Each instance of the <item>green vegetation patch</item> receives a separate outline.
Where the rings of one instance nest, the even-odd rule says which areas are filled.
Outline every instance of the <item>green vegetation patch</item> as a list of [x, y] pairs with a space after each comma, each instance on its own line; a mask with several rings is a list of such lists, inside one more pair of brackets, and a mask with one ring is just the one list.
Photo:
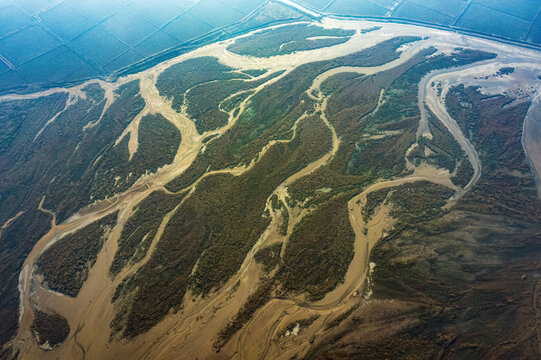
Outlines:
[[59, 292], [72, 297], [76, 297], [87, 278], [90, 270], [96, 261], [98, 255], [104, 243], [106, 236], [112, 228], [116, 225], [117, 217], [117, 213], [113, 213], [81, 229], [74, 233], [66, 235], [55, 243], [42, 254], [37, 263], [37, 272], [43, 275], [45, 284], [52, 290]]
[[[310, 358], [334, 357], [337, 353], [349, 358], [368, 355], [372, 358], [419, 358], [419, 354], [426, 354], [425, 358], [435, 358], [444, 347], [447, 358], [482, 358], [488, 356], [507, 358], [536, 358], [535, 348], [523, 344], [536, 344], [535, 334], [524, 337], [524, 328], [535, 328], [535, 317], [530, 316], [532, 290], [537, 284], [537, 270], [541, 248], [538, 240], [541, 233], [541, 206], [521, 143], [522, 125], [529, 103], [512, 103], [508, 96], [485, 96], [476, 88], [459, 86], [451, 89], [446, 99], [447, 108], [477, 150], [483, 167], [481, 177], [476, 185], [461, 198], [448, 214], [420, 222], [420, 205], [413, 199], [428, 200], [432, 192], [413, 189], [395, 196], [394, 202], [401, 204], [397, 216], [408, 217], [411, 208], [416, 214], [415, 224], [399, 229], [375, 245], [370, 260], [377, 263], [373, 275], [373, 297], [414, 304], [414, 310], [405, 310], [391, 316], [412, 322], [398, 333], [383, 337], [375, 343], [371, 340], [363, 344], [352, 342], [340, 335], [325, 344], [320, 356], [309, 355]], [[432, 209], [437, 210], [439, 200], [434, 198]], [[352, 324], [347, 333], [362, 328]], [[380, 320], [386, 325], [389, 318], [383, 315]], [[365, 329], [368, 323], [361, 321]]]
[[390, 214], [394, 218], [398, 220], [398, 227], [405, 226], [409, 226], [432, 219], [443, 212], [442, 207], [446, 204], [447, 200], [453, 196], [454, 191], [444, 186], [426, 181], [416, 181], [418, 182], [408, 183], [392, 188], [388, 197], [389, 201], [393, 205]]
[[218, 350], [230, 340], [235, 333], [243, 327], [245, 323], [249, 321], [253, 316], [255, 312], [269, 300], [274, 286], [273, 280], [267, 279], [257, 289], [257, 290], [250, 295], [245, 303], [229, 324], [219, 332], [217, 341], [214, 343], [214, 347]]
[[[233, 95], [226, 99], [220, 103], [219, 108], [226, 112], [229, 112], [234, 110], [240, 106], [240, 105], [249, 95], [253, 93], [253, 90], [249, 90], [244, 92]], [[233, 115], [236, 116], [236, 114]]]
[[314, 79], [321, 73], [334, 67], [343, 66], [377, 66], [396, 59], [399, 55], [396, 51], [402, 44], [418, 40], [418, 37], [397, 37], [384, 42], [363, 51], [332, 60], [305, 64], [300, 66], [255, 94], [233, 127], [223, 135], [211, 142], [186, 171], [167, 185], [168, 189], [175, 191], [186, 187], [190, 185], [208, 170], [216, 170], [240, 164], [249, 164], [257, 155], [262, 148], [271, 141], [290, 137], [293, 124], [303, 113], [313, 111], [313, 102], [305, 93], [310, 87]]
[[316, 314], [312, 316], [311, 317], [292, 322], [285, 326], [279, 333], [279, 337], [285, 336], [289, 330], [290, 334], [297, 325], [300, 329], [299, 332], [302, 332], [303, 329], [308, 327], [312, 324], [317, 320], [318, 320], [320, 316], [319, 314]]
[[3, 159], [8, 160], [4, 154], [12, 147], [17, 147], [29, 138], [33, 138], [38, 131], [57, 113], [64, 108], [67, 98], [67, 94], [54, 94], [46, 97], [35, 99], [0, 102], [0, 155]]
[[52, 215], [37, 209], [38, 203], [36, 202], [32, 207], [23, 210], [26, 211], [18, 217], [5, 229], [0, 230], [0, 252], [2, 255], [0, 258], [0, 319], [2, 319], [2, 326], [0, 326], [0, 343], [5, 343], [14, 336], [18, 327], [19, 315], [19, 298], [20, 294], [18, 289], [19, 277], [23, 264], [29, 253], [37, 242], [51, 229]]
[[0, 102], [0, 162], [2, 170], [0, 176], [0, 223], [4, 223], [22, 209], [37, 201], [37, 196], [29, 196], [29, 188], [31, 184], [35, 186], [37, 178], [33, 172], [41, 168], [37, 159], [28, 159], [28, 154], [34, 147], [30, 144], [38, 132], [44, 127], [46, 123], [65, 107], [67, 94], [55, 94], [50, 96], [31, 100], [10, 101]]
[[70, 330], [67, 320], [63, 317], [57, 314], [51, 314], [43, 312], [39, 310], [34, 310], [34, 320], [31, 327], [35, 334], [39, 345], [47, 345], [52, 348], [64, 342], [69, 334]]
[[110, 268], [110, 274], [114, 276], [120, 272], [126, 265], [136, 263], [142, 260], [146, 254], [150, 246], [165, 215], [174, 209], [180, 202], [185, 195], [184, 193], [177, 195], [169, 195], [162, 191], [156, 191], [151, 194], [133, 209], [135, 213], [129, 219], [124, 226], [118, 243], [118, 248]]
[[150, 328], [172, 309], [177, 311], [189, 286], [194, 293], [205, 295], [223, 284], [237, 272], [249, 251], [257, 241], [269, 223], [269, 219], [263, 216], [267, 200], [277, 186], [294, 173], [329, 151], [331, 144], [331, 134], [322, 121], [315, 117], [309, 117], [299, 123], [297, 136], [289, 142], [275, 144], [259, 160], [252, 169], [240, 176], [222, 174], [205, 177], [172, 217], [148, 262], [137, 273], [134, 280], [137, 285], [132, 307], [127, 316], [124, 335], [130, 337], [142, 333]]
[[[417, 92], [418, 85], [423, 76], [434, 70], [453, 67], [492, 58], [494, 54], [470, 50], [464, 50], [451, 56], [441, 55], [429, 58], [413, 66], [396, 79], [385, 94], [385, 100], [376, 113], [366, 118], [366, 124], [363, 130], [370, 134], [380, 131], [401, 131], [399, 135], [385, 137], [381, 139], [358, 141], [348, 163], [348, 172], [352, 174], [369, 175], [386, 178], [396, 176], [405, 171], [405, 162], [403, 158], [407, 148], [414, 142], [416, 130], [420, 116], [418, 105]], [[429, 162], [452, 171], [454, 170], [455, 163], [464, 157], [464, 153], [444, 125], [432, 116], [430, 126], [434, 137], [433, 141], [421, 139], [419, 145], [428, 145], [435, 153]], [[427, 159], [423, 155], [423, 160]]]
[[375, 191], [369, 192], [366, 197], [366, 203], [362, 209], [363, 222], [368, 222], [373, 215], [377, 207], [384, 202], [390, 190], [389, 188], [385, 188]]
[[284, 264], [280, 277], [285, 290], [296, 292], [307, 292], [313, 300], [324, 298], [325, 294], [332, 290], [343, 280], [353, 256], [353, 246], [355, 235], [349, 221], [347, 205], [348, 196], [340, 196], [325, 203], [304, 218], [300, 223], [296, 225], [286, 245], [284, 256]]
[[[290, 186], [290, 193], [293, 199], [303, 200], [309, 197], [311, 206], [322, 203], [312, 214], [295, 227], [286, 247], [282, 277], [285, 289], [309, 293], [312, 298], [321, 298], [341, 281], [351, 260], [354, 235], [348, 219], [346, 194], [350, 191], [359, 191], [364, 185], [372, 182], [378, 177], [396, 175], [405, 172], [404, 153], [414, 140], [419, 117], [416, 86], [425, 74], [435, 69], [455, 66], [493, 57], [493, 54], [471, 51], [464, 51], [451, 57], [437, 56], [413, 66], [396, 79], [386, 94], [386, 101], [375, 114], [369, 116], [362, 122], [355, 122], [356, 118], [350, 117], [349, 125], [336, 117], [340, 110], [329, 115], [329, 119], [341, 129], [343, 135], [341, 147], [330, 164], [319, 169], [312, 176], [301, 179]], [[409, 209], [405, 217], [400, 210], [394, 210], [402, 226], [432, 218], [441, 212], [441, 208], [454, 193], [447, 188], [429, 183], [419, 183], [396, 189], [391, 200], [397, 209]], [[392, 131], [402, 130], [399, 136], [354, 143], [359, 140], [351, 137], [363, 132]], [[340, 91], [351, 91], [346, 86], [334, 86], [333, 95], [337, 100]], [[323, 187], [333, 189], [327, 193], [318, 193], [317, 190]], [[331, 197], [341, 193], [345, 194], [335, 198]], [[348, 158], [357, 159], [354, 164]], [[426, 197], [420, 194], [430, 192]], [[345, 95], [343, 102], [349, 101]], [[409, 213], [410, 209], [419, 209]]]
[[523, 122], [530, 105], [526, 102], [512, 104], [512, 98], [501, 95], [495, 96], [483, 95], [477, 87], [470, 87], [458, 86], [451, 89], [446, 98], [446, 104], [449, 110], [449, 114], [455, 119], [465, 134], [469, 134], [470, 140], [478, 152], [482, 166], [481, 178], [466, 198], [460, 202], [459, 206], [481, 213], [488, 212], [521, 219], [538, 219], [541, 215], [541, 206], [538, 199], [534, 178], [531, 172], [521, 143]]
[[353, 306], [352, 307], [336, 317], [325, 325], [325, 329], [328, 330], [333, 328], [339, 325], [353, 313], [359, 306], [358, 304]]
[[460, 163], [456, 169], [456, 173], [451, 179], [454, 184], [464, 188], [469, 182], [472, 178], [474, 174], [474, 170], [471, 164], [468, 159], [463, 159]]
[[[132, 81], [116, 90], [117, 97], [100, 119], [105, 101], [103, 97], [104, 91], [96, 84], [85, 89], [88, 98], [79, 100], [71, 106], [43, 131], [42, 135], [33, 144], [29, 144], [27, 166], [21, 170], [25, 176], [32, 176], [35, 184], [47, 195], [44, 206], [56, 212], [58, 222], [62, 221], [84, 206], [114, 194], [124, 188], [111, 186], [115, 183], [109, 176], [108, 169], [96, 170], [95, 163], [102, 161], [109, 166], [125, 166], [124, 162], [127, 157], [127, 145], [125, 149], [125, 157], [120, 157], [115, 142], [129, 124], [146, 105], [139, 93], [139, 81]], [[109, 154], [110, 160], [106, 161], [105, 153]], [[131, 179], [132, 183], [137, 179]], [[121, 180], [126, 178], [122, 175]]]
[[[226, 111], [233, 109], [240, 104], [240, 101], [248, 95], [247, 91], [256, 87], [277, 76], [281, 72], [277, 72], [260, 79], [247, 81], [248, 80], [234, 80], [214, 81], [205, 83], [195, 86], [189, 90], [186, 95], [186, 112], [195, 122], [196, 127], [199, 133], [217, 129], [227, 124], [229, 119], [229, 115]], [[226, 108], [222, 109], [220, 107], [221, 103], [229, 97], [240, 92], [244, 92], [235, 96], [226, 103]]]
[[138, 133], [138, 147], [133, 157], [129, 160], [128, 141], [128, 135], [117, 145], [108, 148], [94, 164], [93, 180], [89, 189], [92, 199], [102, 199], [112, 193], [118, 193], [128, 189], [142, 175], [156, 172], [160, 167], [172, 163], [180, 145], [181, 135], [178, 128], [159, 114], [145, 115], [140, 121]]
[[258, 250], [254, 256], [255, 261], [263, 265], [265, 271], [268, 272], [274, 269], [280, 262], [280, 256], [282, 248], [282, 243], [276, 243], [265, 247]]
[[254, 77], [258, 77], [262, 75], [268, 71], [265, 69], [250, 69], [248, 70], [243, 70], [242, 72]]
[[174, 65], [168, 68], [159, 75], [157, 81], [156, 85], [161, 96], [172, 100], [173, 109], [180, 110], [184, 102], [184, 95], [190, 88], [203, 83], [220, 80], [243, 79], [250, 79], [249, 75], [243, 74], [228, 66], [220, 63], [216, 57], [200, 57], [198, 58], [190, 59]]
[[283, 26], [262, 31], [250, 36], [238, 39], [231, 45], [227, 49], [232, 52], [242, 55], [261, 57], [266, 57], [289, 54], [298, 51], [310, 50], [340, 44], [346, 42], [356, 32], [352, 30], [334, 29], [327, 29], [319, 26], [306, 24], [298, 24], [294, 25]]

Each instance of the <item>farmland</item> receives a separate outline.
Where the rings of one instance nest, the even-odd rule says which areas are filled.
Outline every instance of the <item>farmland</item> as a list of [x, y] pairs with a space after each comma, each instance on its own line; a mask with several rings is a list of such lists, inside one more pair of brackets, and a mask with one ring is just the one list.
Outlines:
[[[36, 86], [45, 87], [66, 82], [78, 82], [95, 77], [104, 77], [148, 67], [156, 63], [155, 57], [170, 58], [193, 47], [194, 42], [199, 45], [280, 21], [309, 20], [305, 14], [279, 2], [249, 1], [203, 0], [194, 5], [190, 0], [175, 2], [164, 0], [150, 6], [142, 0], [123, 2], [101, 0], [90, 3], [68, 0], [55, 3], [51, 0], [36, 2], [14, 0], [13, 4], [0, 5], [0, 55], [5, 61], [0, 58], [0, 93], [10, 89], [22, 90]], [[534, 0], [500, 2], [496, 0], [452, 0], [443, 2], [423, 0], [358, 0], [322, 0], [297, 3], [326, 14], [351, 17], [378, 17], [446, 26], [454, 30], [473, 32], [483, 35], [495, 36], [536, 45], [540, 44], [541, 20], [537, 15], [540, 4]], [[347, 38], [336, 37], [293, 41], [280, 50], [287, 52], [341, 43]], [[59, 76], [67, 68], [66, 75]], [[256, 47], [250, 51], [260, 52]]]

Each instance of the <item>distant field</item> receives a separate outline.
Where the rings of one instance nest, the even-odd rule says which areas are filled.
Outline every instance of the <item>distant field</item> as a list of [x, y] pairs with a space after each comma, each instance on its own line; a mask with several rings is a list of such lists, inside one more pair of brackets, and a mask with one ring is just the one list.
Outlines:
[[146, 20], [158, 27], [162, 27], [176, 16], [184, 11], [187, 4], [180, 3], [176, 1], [171, 2], [166, 0], [155, 2], [151, 2], [147, 0], [137, 0], [129, 4], [127, 8], [140, 15], [144, 16]]
[[135, 50], [145, 56], [150, 56], [157, 53], [161, 51], [172, 47], [178, 44], [178, 42], [176, 39], [162, 31], [157, 31], [141, 42], [135, 46]]
[[242, 19], [243, 15], [242, 13], [230, 6], [224, 4], [217, 0], [207, 0], [199, 2], [190, 9], [188, 13], [202, 20], [206, 23], [216, 28], [225, 26], [238, 21]]
[[20, 86], [27, 84], [27, 81], [20, 75], [15, 71], [14, 70], [10, 70], [10, 71], [4, 73], [0, 75], [0, 85], [1, 83], [4, 88], [10, 88]]
[[164, 31], [172, 36], [178, 40], [182, 42], [203, 34], [213, 29], [209, 24], [207, 24], [193, 16], [191, 14], [185, 13], [164, 27]]
[[465, 6], [467, 2], [464, 0], [449, 0], [443, 1], [421, 0], [408, 0], [407, 2], [416, 4], [432, 10], [448, 16], [454, 17], [458, 16]]
[[[216, 29], [238, 22], [269, 1], [265, 0], [163, 0], [156, 1], [140, 0], [127, 1], [120, 0], [0, 0], [0, 93], [8, 89], [33, 84], [45, 85], [60, 82], [75, 82], [92, 77], [105, 76], [166, 50], [177, 47], [211, 32]], [[249, 28], [284, 18], [301, 18], [302, 14], [274, 3], [261, 9], [245, 22]], [[244, 29], [240, 25], [238, 32]]]
[[143, 59], [143, 56], [139, 53], [132, 49], [129, 49], [103, 66], [104, 71], [111, 73], [118, 69], [122, 68], [134, 63]]
[[393, 14], [393, 16], [401, 18], [432, 23], [440, 24], [445, 25], [449, 25], [453, 22], [453, 18], [449, 16], [413, 2], [405, 1], [397, 8]]
[[335, 0], [331, 5], [326, 11], [330, 13], [345, 15], [359, 15], [384, 16], [388, 13], [388, 9], [365, 0], [360, 0], [355, 2], [348, 0]]
[[0, 39], [0, 52], [9, 62], [15, 66], [19, 66], [32, 59], [59, 46], [60, 42], [40, 27], [36, 25], [34, 25], [25, 29], [10, 36]]
[[[77, 38], [70, 43], [71, 47], [86, 60], [98, 67], [104, 65], [128, 49], [129, 46], [102, 29], [96, 27]], [[99, 48], [99, 52], [95, 50]]]
[[256, 7], [266, 2], [266, 0], [221, 0], [220, 2], [225, 5], [233, 8], [243, 14], [247, 14], [253, 11], [255, 7]]
[[100, 26], [101, 28], [128, 45], [133, 46], [138, 43], [150, 34], [157, 30], [157, 27], [147, 21], [144, 17], [137, 14], [130, 10], [125, 9], [104, 21]]
[[540, 6], [540, 2], [537, 0], [507, 0], [503, 1], [499, 0], [474, 0], [473, 2], [493, 9], [502, 11], [515, 16], [520, 17], [528, 21], [530, 21], [534, 19]]
[[[56, 33], [59, 37], [65, 41], [69, 41], [82, 34], [92, 28], [95, 24], [88, 18], [74, 8], [66, 3], [62, 3], [40, 14], [41, 22], [49, 29]], [[70, 19], [70, 21], [66, 21], [66, 19]]]
[[497, 36], [515, 40], [529, 42], [533, 44], [541, 45], [541, 2], [537, 0], [447, 0], [443, 1], [427, 0], [360, 0], [356, 1], [346, 0], [334, 0], [323, 11], [328, 14], [339, 15], [350, 15], [364, 17], [384, 17], [395, 18], [447, 26], [493, 36]]
[[528, 30], [529, 24], [527, 21], [477, 4], [471, 4], [470, 6], [456, 24], [459, 27], [489, 34], [499, 35], [511, 38], [522, 38], [526, 36]]
[[0, 62], [0, 74], [7, 72], [9, 69], [9, 67], [5, 64], [2, 62]]
[[371, 0], [369, 1], [375, 4], [384, 7], [388, 9], [392, 9], [399, 1], [400, 0]]
[[8, 6], [4, 7], [0, 6], [0, 37], [5, 36], [11, 32], [15, 31], [29, 25], [32, 21], [24, 12], [14, 6]]
[[313, 1], [307, 0], [298, 1], [303, 4], [319, 10], [323, 10], [332, 0], [311, 0]]
[[[165, 56], [172, 56], [183, 52], [176, 49], [210, 40], [209, 33], [214, 39], [229, 37], [273, 22], [299, 19], [308, 20], [306, 16], [292, 7], [271, 0], [77, 0], [0, 0], [0, 93], [27, 85], [45, 86], [64, 81], [75, 82], [98, 76], [106, 76], [169, 50]], [[541, 2], [536, 0], [350, 0], [291, 0], [328, 14], [367, 17], [387, 17], [440, 25], [541, 45]], [[225, 33], [212, 32], [227, 26]], [[141, 63], [137, 68], [142, 70], [147, 63]]]
[[65, 46], [60, 46], [52, 51], [33, 59], [20, 67], [19, 71], [25, 79], [34, 83], [39, 83], [47, 81], [61, 81], [70, 78], [70, 75], [75, 75], [79, 77], [83, 77], [99, 76], [98, 71], [72, 52]]
[[535, 43], [541, 43], [541, 17], [538, 17], [528, 34], [528, 41]]

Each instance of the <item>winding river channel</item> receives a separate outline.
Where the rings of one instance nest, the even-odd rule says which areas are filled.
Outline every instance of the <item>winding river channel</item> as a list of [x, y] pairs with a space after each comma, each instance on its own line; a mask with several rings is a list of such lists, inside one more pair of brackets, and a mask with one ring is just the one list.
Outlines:
[[[180, 314], [171, 314], [136, 342], [109, 343], [110, 323], [115, 313], [110, 299], [117, 285], [147, 261], [175, 209], [164, 218], [147, 254], [141, 263], [124, 271], [113, 280], [108, 275], [108, 268], [114, 256], [122, 227], [132, 214], [132, 208], [156, 190], [164, 190], [164, 186], [187, 169], [204, 146], [202, 140], [211, 135], [220, 136], [232, 127], [251, 99], [253, 93], [239, 105], [237, 113], [231, 110], [229, 123], [220, 130], [199, 134], [187, 113], [174, 111], [170, 102], [160, 96], [156, 86], [157, 77], [167, 68], [186, 59], [202, 56], [214, 56], [227, 65], [240, 69], [262, 69], [285, 72], [256, 88], [254, 93], [279, 80], [300, 65], [310, 62], [330, 59], [360, 51], [397, 35], [419, 36], [424, 39], [405, 48], [397, 59], [381, 66], [369, 67], [337, 67], [318, 75], [307, 92], [333, 136], [332, 149], [326, 154], [288, 178], [274, 192], [285, 205], [293, 224], [304, 215], [287, 206], [287, 187], [298, 179], [308, 175], [331, 160], [339, 148], [340, 140], [326, 117], [327, 99], [320, 90], [321, 84], [333, 75], [348, 72], [371, 75], [403, 65], [422, 50], [432, 46], [442, 53], [449, 53], [459, 46], [497, 53], [497, 59], [428, 73], [419, 84], [418, 99], [421, 116], [416, 137], [431, 137], [427, 117], [428, 109], [443, 123], [464, 151], [475, 172], [464, 189], [451, 183], [451, 173], [425, 164], [412, 168], [412, 174], [403, 178], [382, 180], [369, 186], [348, 202], [349, 219], [355, 233], [354, 256], [343, 283], [317, 302], [309, 302], [303, 298], [274, 298], [259, 310], [223, 351], [238, 359], [288, 358], [309, 346], [309, 339], [317, 334], [330, 317], [351, 307], [367, 283], [370, 270], [369, 255], [372, 248], [394, 225], [387, 206], [380, 206], [368, 222], [364, 222], [362, 212], [368, 193], [415, 181], [429, 181], [449, 187], [455, 191], [454, 201], [474, 186], [481, 176], [483, 166], [475, 149], [445, 108], [445, 97], [451, 87], [461, 84], [480, 86], [487, 92], [501, 93], [503, 89], [527, 88], [533, 101], [524, 125], [523, 144], [538, 182], [541, 174], [541, 113], [540, 86], [530, 88], [541, 72], [541, 56], [537, 52], [448, 32], [401, 24], [323, 19], [321, 26], [358, 30], [356, 34], [346, 43], [324, 48], [267, 58], [248, 57], [228, 52], [227, 47], [234, 39], [206, 46], [137, 74], [126, 76], [113, 83], [95, 80], [70, 88], [58, 88], [32, 94], [2, 96], [0, 101], [37, 98], [60, 92], [70, 94], [64, 110], [84, 95], [84, 88], [91, 83], [98, 83], [106, 91], [106, 108], [115, 101], [114, 90], [126, 83], [138, 79], [140, 83], [140, 93], [146, 105], [117, 141], [129, 136], [130, 157], [137, 152], [137, 144], [139, 121], [146, 114], [160, 113], [180, 130], [182, 141], [173, 162], [154, 173], [142, 177], [127, 191], [83, 209], [58, 225], [53, 221], [52, 228], [34, 247], [26, 259], [19, 277], [20, 305], [19, 331], [13, 344], [23, 358], [33, 359], [80, 358], [120, 358], [127, 356], [144, 359], [173, 358], [181, 352], [200, 353], [202, 358], [214, 356], [211, 344], [214, 336], [239, 308], [259, 281], [261, 269], [253, 260], [253, 255], [259, 247], [281, 238], [278, 233], [279, 215], [275, 215], [269, 227], [246, 258], [240, 270], [224, 287], [208, 298], [185, 301], [186, 305]], [[110, 235], [79, 295], [75, 299], [44, 289], [34, 274], [35, 265], [43, 251], [59, 239], [115, 211], [119, 211], [119, 222]], [[43, 351], [36, 343], [30, 327], [35, 306], [54, 310], [67, 319], [72, 331], [66, 343], [53, 351]], [[297, 339], [283, 352], [274, 340], [285, 323], [314, 314], [322, 315], [321, 324]], [[507, 77], [487, 80], [482, 76], [492, 74], [503, 66], [513, 66], [517, 70]], [[248, 166], [221, 170], [218, 172], [239, 175], [252, 168]], [[375, 27], [381, 29], [363, 34], [359, 30]], [[275, 143], [270, 143], [261, 150], [261, 155]], [[200, 180], [185, 191], [193, 191]], [[57, 114], [46, 126], [55, 121]]]

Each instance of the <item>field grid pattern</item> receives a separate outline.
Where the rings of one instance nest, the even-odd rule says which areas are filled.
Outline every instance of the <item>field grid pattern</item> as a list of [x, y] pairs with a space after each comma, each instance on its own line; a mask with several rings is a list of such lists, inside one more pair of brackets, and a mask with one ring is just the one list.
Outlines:
[[104, 76], [156, 54], [183, 44], [219, 28], [239, 21], [260, 5], [264, 0], [161, 0], [157, 1], [139, 0], [0, 0], [0, 90], [31, 84], [41, 84], [77, 81], [91, 77]]
[[[75, 82], [94, 77], [106, 76], [164, 51], [175, 48], [211, 32], [240, 21], [268, 0], [161, 0], [157, 1], [141, 0], [0, 0], [0, 91], [36, 84], [40, 85]], [[296, 0], [302, 5], [325, 14], [383, 18], [393, 18], [414, 22], [428, 23], [537, 45], [541, 45], [541, 0], [448, 0], [444, 1], [428, 0]]]

